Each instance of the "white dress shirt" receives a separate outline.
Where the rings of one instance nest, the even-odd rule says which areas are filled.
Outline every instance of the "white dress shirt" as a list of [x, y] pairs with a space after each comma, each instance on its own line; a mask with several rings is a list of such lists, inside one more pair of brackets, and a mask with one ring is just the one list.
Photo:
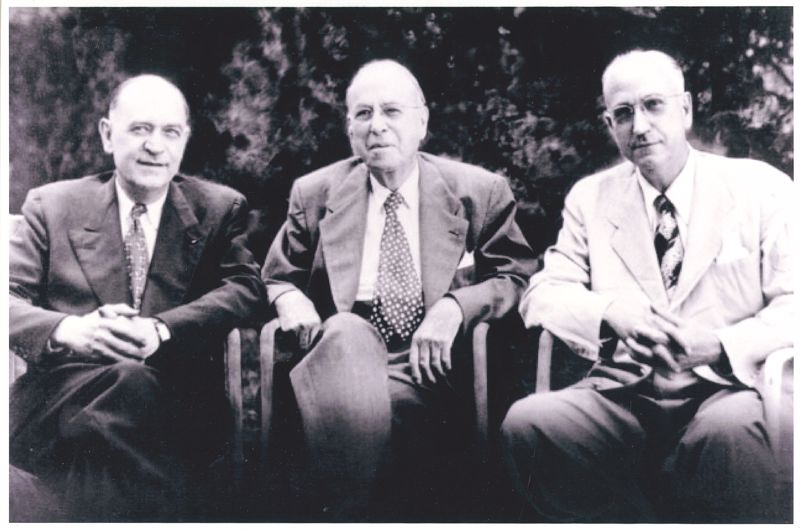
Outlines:
[[[690, 148], [685, 166], [664, 193], [674, 207], [676, 219], [682, 244], [686, 248], [688, 237], [688, 232], [695, 178], [695, 162], [696, 156], [694, 150]], [[643, 192], [645, 207], [653, 238], [655, 237], [659, 214], [656, 209], [654, 202], [661, 192], [651, 185], [643, 176], [636, 166], [635, 174]]]
[[[140, 218], [140, 220], [144, 233], [148, 254], [148, 259], [152, 261], [161, 215], [168, 191], [168, 188], [162, 195], [155, 200], [146, 204], [147, 210]], [[115, 184], [119, 208], [120, 222], [121, 230], [123, 241], [130, 228], [131, 222], [131, 213], [135, 203], [125, 192], [119, 183], [119, 177], [115, 175]]]
[[[370, 174], [369, 179], [370, 191], [369, 189], [366, 223], [358, 288], [356, 297], [356, 301], [371, 301], [378, 276], [378, 272], [380, 252], [380, 244], [386, 217], [383, 206], [391, 191]], [[414, 267], [419, 279], [421, 280], [419, 218], [419, 167], [416, 163], [410, 175], [397, 191], [403, 196], [404, 202], [397, 209], [396, 213], [409, 245]]]

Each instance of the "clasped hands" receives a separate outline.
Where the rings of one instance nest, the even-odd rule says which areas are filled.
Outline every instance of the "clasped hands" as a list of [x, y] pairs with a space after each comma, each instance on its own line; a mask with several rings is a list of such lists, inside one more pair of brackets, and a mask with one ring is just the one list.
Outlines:
[[[432, 383], [438, 381], [446, 381], [447, 374], [452, 368], [451, 348], [463, 319], [463, 315], [459, 304], [451, 297], [444, 297], [436, 302], [428, 311], [412, 337], [409, 354], [409, 360], [413, 379], [418, 383], [423, 382], [423, 377]], [[289, 291], [276, 299], [275, 304], [280, 326], [283, 331], [294, 333], [297, 337], [299, 346], [303, 351], [309, 348], [321, 330], [321, 320], [312, 302], [300, 291]]]
[[72, 356], [92, 361], [107, 359], [117, 362], [126, 361], [142, 362], [156, 351], [160, 345], [160, 340], [152, 318], [139, 317], [139, 311], [125, 304], [107, 304], [83, 316], [70, 315], [63, 319], [54, 330], [50, 337], [52, 347], [69, 349]]
[[661, 371], [681, 372], [699, 366], [713, 364], [719, 361], [723, 351], [722, 345], [715, 333], [707, 327], [699, 326], [664, 309], [653, 305], [648, 308], [620, 301], [613, 301], [609, 306], [604, 316], [605, 321], [631, 350], [631, 356], [637, 361], [651, 366]]

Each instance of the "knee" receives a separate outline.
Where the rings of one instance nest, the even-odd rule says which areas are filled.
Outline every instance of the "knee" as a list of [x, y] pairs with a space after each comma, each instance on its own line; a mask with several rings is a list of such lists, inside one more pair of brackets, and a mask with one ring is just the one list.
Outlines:
[[115, 387], [119, 390], [127, 394], [131, 394], [140, 395], [145, 398], [154, 396], [159, 385], [156, 371], [152, 368], [146, 365], [134, 362], [119, 362], [108, 366], [107, 371], [107, 376], [112, 380]]
[[347, 312], [343, 312], [332, 315], [323, 324], [323, 332], [322, 336], [326, 341], [336, 340], [351, 346], [368, 342], [383, 343], [382, 338], [371, 324], [362, 318], [352, 313]]
[[763, 408], [757, 399], [737, 399], [735, 405], [731, 403], [725, 406], [719, 406], [711, 407], [698, 413], [690, 424], [682, 441], [684, 445], [694, 445], [701, 444], [706, 447], [713, 448], [725, 447], [732, 448], [747, 445], [749, 441], [755, 441], [760, 445], [766, 442], [766, 434], [763, 415]]
[[540, 396], [532, 395], [517, 401], [511, 406], [504, 419], [501, 425], [501, 437], [508, 445], [522, 438], [527, 438], [531, 436], [535, 433], [537, 422], [541, 408], [538, 404]]

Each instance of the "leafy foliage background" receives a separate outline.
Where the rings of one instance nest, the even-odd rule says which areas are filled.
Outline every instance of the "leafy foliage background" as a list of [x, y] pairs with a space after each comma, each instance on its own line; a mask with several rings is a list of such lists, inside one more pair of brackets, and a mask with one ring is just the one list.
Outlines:
[[417, 75], [432, 113], [426, 151], [468, 161], [506, 175], [519, 202], [519, 221], [528, 240], [539, 253], [552, 241], [559, 226], [564, 194], [577, 179], [617, 161], [618, 154], [601, 121], [600, 77], [605, 64], [617, 53], [636, 46], [660, 48], [681, 59], [695, 104], [695, 146], [719, 152], [765, 160], [791, 175], [793, 162], [793, 47], [791, 7], [637, 8], [633, 7], [481, 8], [10, 8], [10, 210], [17, 212], [28, 189], [45, 182], [76, 177], [110, 168], [112, 160], [103, 154], [96, 129], [112, 88], [125, 77], [146, 71], [166, 75], [183, 88], [193, 112], [193, 132], [182, 170], [229, 184], [243, 192], [254, 208], [251, 242], [261, 258], [284, 216], [291, 182], [300, 175], [351, 154], [344, 130], [344, 94], [351, 75], [366, 60], [388, 57], [402, 61]]

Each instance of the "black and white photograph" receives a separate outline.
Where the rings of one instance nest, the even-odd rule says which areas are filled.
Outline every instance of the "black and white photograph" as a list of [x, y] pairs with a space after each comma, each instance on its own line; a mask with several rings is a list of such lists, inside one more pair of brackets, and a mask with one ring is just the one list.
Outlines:
[[793, 364], [798, 313], [795, 300], [798, 196], [793, 178], [793, 6], [446, 5], [206, 3], [182, 1], [156, 6], [13, 2], [1, 6], [0, 173], [4, 246], [8, 251], [8, 522], [263, 523], [794, 523]]

